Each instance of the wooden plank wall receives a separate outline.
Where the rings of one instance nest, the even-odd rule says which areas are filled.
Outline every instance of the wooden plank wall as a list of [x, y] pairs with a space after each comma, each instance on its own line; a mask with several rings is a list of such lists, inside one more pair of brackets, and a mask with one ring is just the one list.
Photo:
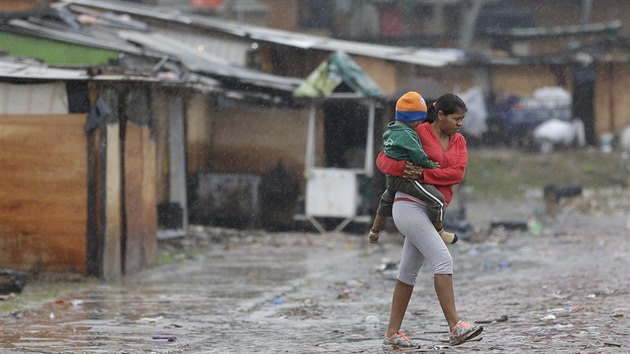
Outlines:
[[168, 143], [169, 187], [169, 202], [179, 203], [183, 210], [182, 225], [184, 230], [187, 229], [188, 223], [186, 176], [186, 152], [185, 148], [186, 140], [185, 135], [184, 108], [184, 99], [178, 96], [174, 96], [170, 103], [168, 127]]
[[152, 104], [150, 108], [153, 113], [153, 123], [155, 131], [156, 149], [157, 160], [156, 161], [156, 172], [157, 170], [156, 183], [157, 188], [156, 203], [158, 204], [169, 201], [169, 185], [168, 134], [168, 130], [170, 106], [170, 100], [167, 92], [163, 90], [154, 90]]
[[[308, 121], [308, 109], [246, 109], [223, 107], [214, 115], [212, 134], [208, 136], [211, 149], [206, 154], [207, 163], [209, 167], [209, 172], [234, 173], [241, 173], [261, 175], [265, 174], [275, 167], [280, 159], [293, 175], [301, 179], [303, 175]], [[316, 149], [318, 155], [324, 156], [323, 151], [323, 127], [319, 127], [322, 134]], [[251, 126], [256, 126], [256, 134], [251, 133]]]
[[84, 126], [86, 119], [85, 113], [64, 115], [0, 116], [0, 268], [10, 268], [35, 271], [77, 271], [85, 275], [86, 269], [87, 175], [87, 141]]
[[125, 273], [135, 272], [146, 266], [154, 263], [156, 257], [157, 245], [156, 182], [156, 148], [155, 141], [151, 139], [149, 128], [129, 122], [126, 126], [125, 141], [125, 197], [126, 229], [125, 260]]
[[43, 4], [53, 2], [48, 0], [2, 0], [0, 3], [0, 11], [19, 11], [30, 10], [34, 8]]

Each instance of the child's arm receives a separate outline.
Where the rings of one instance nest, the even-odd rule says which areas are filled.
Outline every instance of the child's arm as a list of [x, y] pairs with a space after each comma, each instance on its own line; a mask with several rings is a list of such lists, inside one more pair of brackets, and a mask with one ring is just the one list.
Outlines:
[[408, 152], [409, 159], [411, 162], [424, 168], [435, 168], [435, 166], [432, 162], [428, 157], [424, 151], [419, 137], [415, 131], [404, 131], [408, 134], [403, 135], [401, 138], [400, 146], [406, 149]]
[[410, 152], [410, 158], [411, 162], [415, 164], [424, 168], [431, 169], [433, 169], [437, 167], [428, 157], [424, 151], [422, 150], [417, 150], [419, 151], [414, 151]]

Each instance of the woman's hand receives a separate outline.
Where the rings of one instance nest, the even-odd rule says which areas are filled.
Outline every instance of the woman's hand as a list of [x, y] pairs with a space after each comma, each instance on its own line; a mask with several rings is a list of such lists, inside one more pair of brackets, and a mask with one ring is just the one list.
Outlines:
[[408, 179], [414, 180], [418, 180], [422, 179], [423, 169], [422, 167], [415, 165], [409, 161], [405, 161], [405, 167], [403, 173], [403, 178]]

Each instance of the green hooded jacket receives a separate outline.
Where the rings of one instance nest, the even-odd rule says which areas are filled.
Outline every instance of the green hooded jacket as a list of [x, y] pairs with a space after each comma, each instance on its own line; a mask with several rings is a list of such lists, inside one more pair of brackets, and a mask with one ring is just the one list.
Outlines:
[[428, 158], [422, 147], [420, 139], [417, 133], [411, 128], [405, 124], [396, 124], [396, 121], [393, 121], [388, 124], [388, 130], [383, 133], [383, 146], [385, 155], [396, 160], [406, 160], [425, 168], [434, 168], [435, 166]]

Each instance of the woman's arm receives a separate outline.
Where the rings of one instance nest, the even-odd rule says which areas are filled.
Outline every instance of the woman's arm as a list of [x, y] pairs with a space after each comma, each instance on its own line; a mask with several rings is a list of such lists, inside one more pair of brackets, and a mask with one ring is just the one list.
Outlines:
[[467, 148], [465, 140], [461, 135], [456, 142], [456, 144], [449, 154], [449, 159], [456, 162], [447, 167], [435, 169], [424, 169], [424, 182], [430, 184], [447, 186], [461, 183], [464, 178], [467, 162]]
[[[421, 180], [424, 169], [420, 166], [415, 165], [409, 161], [401, 160], [397, 160], [390, 158], [382, 152], [377, 156], [376, 166], [379, 170], [384, 173], [393, 176], [403, 177], [404, 178], [414, 180]], [[438, 168], [440, 164], [434, 163]], [[400, 168], [404, 169], [401, 174]], [[390, 173], [385, 171], [392, 171]]]
[[424, 179], [423, 182], [434, 185], [442, 185], [446, 186], [458, 184], [462, 182], [465, 174], [466, 164], [453, 165], [446, 168], [430, 169], [424, 169], [423, 172]]
[[405, 164], [405, 160], [396, 160], [386, 156], [382, 150], [378, 155], [376, 161], [376, 166], [382, 173], [387, 174], [393, 176], [397, 176], [402, 177], [404, 172]]

